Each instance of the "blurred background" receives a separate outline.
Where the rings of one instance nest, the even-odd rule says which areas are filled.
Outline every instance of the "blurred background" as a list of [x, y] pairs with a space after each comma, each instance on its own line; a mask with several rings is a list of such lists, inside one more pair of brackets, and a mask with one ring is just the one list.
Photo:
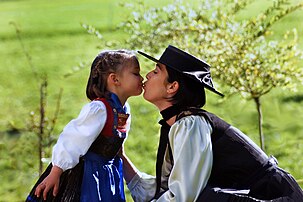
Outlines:
[[[39, 174], [50, 162], [52, 147], [65, 125], [78, 115], [83, 105], [88, 102], [85, 91], [91, 62], [102, 49], [123, 48], [146, 50], [153, 55], [159, 55], [168, 44], [176, 45], [196, 54], [205, 48], [200, 41], [199, 25], [201, 19], [197, 20], [197, 15], [186, 11], [198, 8], [200, 4], [209, 18], [208, 24], [216, 21], [218, 25], [230, 16], [219, 15], [223, 5], [233, 5], [231, 0], [214, 1], [204, 1], [192, 0], [188, 1], [158, 0], [148, 2], [108, 0], [64, 0], [1, 0], [0, 5], [0, 131], [0, 201], [23, 201], [38, 178]], [[303, 48], [303, 23], [302, 0], [277, 1], [265, 0], [249, 0], [236, 11], [229, 23], [242, 22], [248, 19], [247, 33], [259, 33], [251, 26], [261, 21], [259, 13], [268, 15], [262, 18], [278, 15], [279, 21], [269, 24], [268, 30], [260, 35], [257, 42], [266, 46], [270, 41], [291, 43], [285, 51], [292, 50], [285, 56], [285, 66], [276, 67], [275, 61], [268, 58], [267, 68], [275, 67], [280, 76], [274, 77], [278, 82], [271, 85], [270, 91], [258, 96], [262, 101], [262, 127], [264, 138], [264, 150], [269, 155], [273, 155], [278, 159], [280, 167], [290, 172], [303, 188], [302, 152], [303, 148], [303, 99], [301, 73], [303, 64], [300, 52]], [[243, 131], [260, 146], [259, 117], [255, 99], [232, 82], [228, 85], [224, 84], [225, 79], [218, 68], [231, 67], [231, 63], [224, 61], [214, 67], [217, 88], [228, 95], [223, 99], [207, 92], [208, 102], [205, 109], [218, 115]], [[140, 170], [155, 175], [155, 161], [159, 132], [159, 127], [157, 123], [160, 119], [157, 109], [140, 96], [128, 99], [132, 109], [132, 126], [125, 148], [129, 156]], [[240, 41], [241, 37], [255, 36], [240, 32], [237, 26], [230, 29], [226, 25], [226, 30], [235, 41]], [[142, 75], [144, 75], [154, 67], [153, 63], [138, 56], [141, 63]], [[208, 61], [219, 51], [222, 44], [216, 43], [214, 53], [203, 53]], [[285, 39], [287, 31], [296, 33], [295, 40]], [[192, 29], [181, 36], [172, 27], [182, 29]], [[169, 29], [161, 24], [161, 17], [168, 22], [173, 22]], [[199, 34], [188, 35], [185, 42], [183, 37], [193, 30]], [[196, 22], [192, 27], [184, 27], [189, 22]], [[286, 74], [293, 71], [297, 80]], [[259, 50], [264, 47], [257, 45], [252, 51]], [[273, 7], [273, 12], [265, 12], [268, 7]], [[127, 201], [132, 201], [127, 189]], [[269, 78], [260, 76], [258, 82]], [[295, 64], [286, 69], [282, 69], [288, 64]], [[279, 87], [280, 77], [285, 79]], [[280, 10], [284, 11], [283, 16], [279, 15]], [[170, 12], [174, 12], [176, 16], [170, 16]], [[209, 62], [213, 67], [214, 62]]]

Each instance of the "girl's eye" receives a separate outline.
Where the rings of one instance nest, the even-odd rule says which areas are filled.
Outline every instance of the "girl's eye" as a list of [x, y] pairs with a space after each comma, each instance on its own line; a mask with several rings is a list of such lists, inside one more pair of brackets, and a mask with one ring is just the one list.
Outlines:
[[154, 69], [153, 73], [156, 74], [159, 72], [155, 70]]

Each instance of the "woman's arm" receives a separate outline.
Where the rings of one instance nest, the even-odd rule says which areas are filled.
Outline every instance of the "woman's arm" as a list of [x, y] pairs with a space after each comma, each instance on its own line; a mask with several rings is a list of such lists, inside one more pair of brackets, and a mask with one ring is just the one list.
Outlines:
[[153, 176], [143, 173], [139, 171], [138, 170], [124, 152], [123, 147], [122, 148], [120, 154], [121, 159], [122, 157], [123, 163], [124, 177], [127, 184], [129, 190], [130, 190], [132, 197], [134, 201], [151, 201], [155, 194], [156, 188], [156, 178]]
[[127, 184], [131, 181], [138, 171], [137, 169], [126, 155], [124, 152], [123, 146], [121, 150], [121, 154], [120, 156], [123, 161], [123, 173], [125, 180]]

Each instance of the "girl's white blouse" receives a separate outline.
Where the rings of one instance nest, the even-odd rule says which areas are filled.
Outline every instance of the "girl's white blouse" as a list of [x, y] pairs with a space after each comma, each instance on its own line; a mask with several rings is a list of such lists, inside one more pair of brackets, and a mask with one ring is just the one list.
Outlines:
[[[98, 136], [102, 130], [106, 122], [107, 116], [106, 107], [102, 101], [93, 101], [85, 105], [84, 105], [80, 113], [77, 118], [70, 121], [65, 127], [59, 137], [57, 143], [53, 146], [52, 160], [52, 164], [58, 166], [64, 171], [73, 167], [78, 164], [80, 157], [86, 154], [89, 148], [94, 141]], [[127, 132], [130, 127], [130, 116], [127, 122]], [[127, 109], [129, 109], [129, 105], [127, 104]]]
[[[172, 168], [167, 149], [166, 152], [162, 169], [162, 187], [166, 190], [162, 196], [157, 200], [152, 201], [178, 201], [182, 202], [189, 201], [195, 201], [199, 195], [199, 194], [205, 187], [210, 176], [213, 161], [213, 157], [211, 139], [212, 127], [202, 116], [188, 116], [179, 120], [172, 125], [169, 134], [169, 139], [173, 155], [174, 164]], [[136, 201], [150, 201], [154, 196], [156, 188], [156, 181], [155, 177], [138, 171], [134, 178], [129, 182], [128, 187], [135, 202]]]

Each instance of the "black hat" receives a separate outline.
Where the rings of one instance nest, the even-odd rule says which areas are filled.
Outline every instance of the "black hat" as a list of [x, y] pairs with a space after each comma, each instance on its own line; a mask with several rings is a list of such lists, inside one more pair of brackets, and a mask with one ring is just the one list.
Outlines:
[[140, 51], [138, 51], [138, 53], [155, 62], [163, 64], [170, 68], [171, 68], [179, 72], [184, 74], [189, 77], [203, 85], [206, 88], [219, 95], [223, 97], [224, 95], [216, 90], [213, 86], [212, 80], [210, 72], [210, 65], [203, 61], [190, 54], [183, 51], [171, 45], [169, 45], [165, 50], [161, 56], [159, 60], [156, 59]]

